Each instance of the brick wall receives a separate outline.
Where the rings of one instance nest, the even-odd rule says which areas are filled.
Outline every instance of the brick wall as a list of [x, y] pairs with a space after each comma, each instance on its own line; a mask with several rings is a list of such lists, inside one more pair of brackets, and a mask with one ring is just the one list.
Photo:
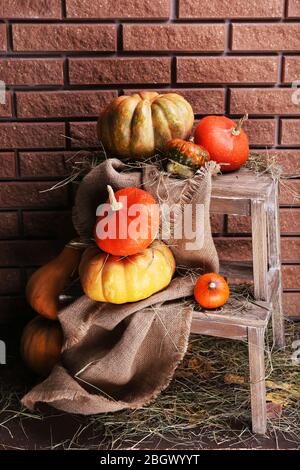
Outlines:
[[[22, 295], [27, 276], [33, 269], [53, 256], [70, 234], [70, 211], [72, 192], [69, 187], [56, 192], [40, 192], [66, 173], [66, 158], [74, 153], [78, 144], [69, 137], [83, 139], [91, 149], [97, 145], [94, 131], [98, 112], [114, 97], [138, 88], [177, 89], [192, 102], [197, 119], [206, 114], [226, 114], [236, 118], [247, 111], [251, 117], [246, 126], [253, 149], [275, 155], [284, 167], [286, 174], [300, 174], [300, 104], [293, 104], [291, 82], [300, 78], [300, 0], [234, 0], [118, 0], [0, 0], [0, 77], [7, 85], [7, 104], [0, 104], [0, 307], [2, 320], [20, 316], [24, 306]], [[300, 316], [300, 202], [293, 196], [299, 191], [300, 179], [286, 180], [281, 197], [281, 216], [285, 311], [287, 315]], [[214, 217], [213, 226], [223, 258], [250, 258], [249, 220], [230, 217], [221, 220]]]

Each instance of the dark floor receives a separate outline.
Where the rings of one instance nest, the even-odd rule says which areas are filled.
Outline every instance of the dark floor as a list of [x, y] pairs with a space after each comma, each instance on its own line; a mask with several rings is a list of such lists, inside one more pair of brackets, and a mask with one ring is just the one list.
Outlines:
[[[0, 375], [2, 395], [0, 403], [0, 449], [106, 449], [128, 449], [132, 448], [139, 449], [219, 449], [223, 448], [240, 449], [294, 449], [298, 446], [289, 441], [288, 436], [264, 437], [259, 437], [248, 435], [242, 442], [236, 439], [217, 444], [213, 441], [201, 440], [201, 429], [194, 429], [188, 433], [189, 443], [174, 442], [167, 436], [153, 439], [149, 438], [139, 442], [125, 440], [113, 443], [110, 437], [105, 435], [104, 428], [92, 426], [87, 418], [80, 416], [70, 415], [45, 407], [31, 415], [30, 411], [27, 416], [18, 414], [20, 408], [19, 399], [28, 387], [34, 384], [35, 380], [22, 364], [17, 352], [18, 351], [19, 331], [14, 331], [13, 339], [9, 330], [1, 328], [0, 338], [6, 341], [7, 347], [7, 365], [0, 365]], [[13, 389], [17, 393], [8, 406], [6, 402]]]

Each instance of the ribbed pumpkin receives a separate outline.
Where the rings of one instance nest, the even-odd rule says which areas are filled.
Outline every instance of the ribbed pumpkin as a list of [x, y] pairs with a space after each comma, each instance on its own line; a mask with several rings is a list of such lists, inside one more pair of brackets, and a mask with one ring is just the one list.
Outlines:
[[155, 240], [150, 247], [146, 249], [141, 253], [123, 258], [109, 255], [101, 251], [96, 247], [87, 248], [83, 255], [79, 268], [80, 277], [83, 290], [87, 296], [93, 300], [118, 304], [138, 301], [146, 298], [168, 286], [171, 280], [175, 270], [175, 259], [170, 249], [163, 243]]
[[140, 159], [154, 154], [157, 150], [162, 149], [166, 146], [167, 142], [174, 138], [179, 138], [184, 139], [190, 136], [194, 120], [194, 115], [191, 105], [181, 96], [175, 93], [159, 94], [155, 92], [142, 92], [127, 96], [121, 96], [112, 101], [112, 102], [99, 117], [97, 130], [98, 136], [107, 151], [120, 157]]
[[46, 376], [50, 373], [55, 364], [59, 361], [60, 357], [63, 340], [63, 333], [59, 322], [50, 320], [37, 316], [27, 324], [23, 332], [21, 343], [21, 354], [25, 362], [30, 369], [39, 375]]

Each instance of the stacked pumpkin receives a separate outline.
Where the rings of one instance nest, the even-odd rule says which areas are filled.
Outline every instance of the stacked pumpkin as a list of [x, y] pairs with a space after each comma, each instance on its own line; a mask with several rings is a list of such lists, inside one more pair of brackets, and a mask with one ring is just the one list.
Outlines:
[[[108, 185], [109, 198], [96, 222], [94, 233], [97, 246], [87, 247], [82, 256], [75, 244], [65, 247], [59, 256], [35, 272], [28, 283], [26, 291], [29, 303], [41, 317], [34, 318], [26, 327], [22, 335], [21, 349], [24, 360], [31, 369], [40, 375], [47, 375], [58, 361], [60, 356], [63, 338], [61, 327], [57, 320], [59, 295], [67, 285], [74, 272], [79, 271], [82, 288], [87, 296], [93, 300], [118, 304], [138, 301], [146, 298], [168, 286], [175, 271], [175, 259], [170, 249], [163, 243], [155, 239], [159, 226], [159, 209], [153, 197], [145, 191], [134, 187], [122, 189], [115, 193]], [[138, 221], [143, 221], [142, 230], [133, 230]], [[139, 210], [134, 214], [133, 207]]]
[[[165, 244], [155, 239], [159, 226], [159, 210], [155, 200], [149, 193], [138, 188], [125, 188], [116, 192], [108, 185], [108, 200], [96, 222], [94, 234], [96, 245], [87, 248], [83, 254], [76, 244], [67, 245], [59, 256], [33, 274], [28, 283], [26, 291], [28, 302], [39, 315], [26, 326], [22, 338], [21, 347], [24, 360], [31, 369], [40, 375], [47, 375], [60, 357], [63, 339], [62, 329], [57, 319], [59, 295], [68, 284], [75, 272], [79, 271], [82, 287], [86, 295], [96, 301], [119, 304], [142, 300], [167, 287], [171, 281], [176, 268], [173, 254]], [[154, 92], [143, 92], [128, 96], [122, 96], [115, 99], [100, 116], [97, 130], [99, 138], [108, 153], [120, 158], [143, 159], [161, 151], [165, 152], [168, 158], [167, 171], [181, 177], [190, 177], [210, 159], [219, 163], [223, 172], [239, 168], [247, 159], [249, 150], [248, 139], [242, 128], [244, 117], [236, 124], [226, 117], [208, 116], [201, 120], [195, 130], [194, 141], [185, 140], [191, 136], [194, 119], [192, 107], [182, 96], [172, 93], [162, 95]], [[200, 277], [195, 286], [195, 299], [202, 307], [210, 309], [224, 305], [229, 297], [229, 289], [225, 280], [217, 274], [209, 273]], [[135, 230], [138, 219], [143, 221], [142, 230]], [[139, 208], [138, 216], [130, 211], [136, 204]]]

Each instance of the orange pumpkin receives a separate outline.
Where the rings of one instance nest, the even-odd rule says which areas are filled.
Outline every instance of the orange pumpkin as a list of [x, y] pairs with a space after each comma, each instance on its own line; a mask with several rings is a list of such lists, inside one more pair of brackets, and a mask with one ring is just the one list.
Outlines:
[[105, 254], [96, 247], [87, 248], [83, 255], [79, 268], [80, 278], [83, 290], [88, 297], [96, 301], [120, 304], [139, 301], [148, 297], [168, 286], [172, 279], [176, 266], [174, 257], [170, 249], [162, 242], [155, 240], [150, 247], [138, 254], [121, 258]]
[[198, 145], [191, 141], [187, 141], [180, 139], [172, 139], [167, 145], [166, 149], [170, 159], [171, 160], [168, 164], [167, 169], [169, 173], [177, 174], [180, 176], [193, 176], [196, 170], [205, 165], [206, 162], [210, 160], [210, 156], [207, 150], [202, 146]]
[[230, 294], [229, 287], [225, 279], [221, 275], [214, 273], [206, 273], [198, 278], [194, 288], [194, 296], [199, 305], [207, 309], [214, 309], [222, 306], [226, 303], [228, 299]]
[[58, 256], [45, 265], [43, 266], [33, 273], [28, 282], [26, 288], [26, 294], [27, 300], [31, 306], [36, 312], [45, 317], [54, 320], [57, 318], [58, 309], [59, 295], [68, 284], [70, 281], [72, 276], [77, 271], [81, 257], [82, 251], [67, 245]]
[[[108, 185], [109, 199], [107, 202], [110, 206], [108, 212], [101, 214], [97, 220], [95, 227], [95, 239], [98, 246], [104, 252], [117, 256], [124, 256], [133, 255], [141, 252], [148, 247], [156, 236], [159, 226], [159, 208], [151, 194], [141, 189], [133, 187], [124, 188], [114, 193], [111, 187]], [[103, 208], [103, 212], [105, 212], [106, 204]]]
[[237, 169], [245, 163], [248, 158], [249, 152], [249, 143], [248, 138], [242, 127], [244, 121], [249, 116], [245, 115], [237, 124], [232, 120], [224, 116], [207, 116], [201, 119], [195, 130], [194, 138], [196, 143], [205, 147], [208, 151], [212, 160], [213, 160], [220, 164], [222, 172], [225, 172]]
[[49, 320], [39, 316], [37, 316], [26, 325], [21, 340], [21, 354], [27, 366], [38, 375], [47, 376], [60, 358], [63, 340], [63, 333], [59, 322]]
[[99, 117], [97, 129], [98, 137], [107, 151], [121, 158], [129, 157], [139, 159], [152, 155], [159, 149], [164, 149], [168, 141], [174, 138], [180, 138], [184, 139], [190, 136], [192, 130], [194, 119], [193, 111], [191, 105], [181, 96], [175, 93], [159, 94], [155, 92], [141, 92], [128, 96], [121, 96], [112, 101], [112, 102]]

